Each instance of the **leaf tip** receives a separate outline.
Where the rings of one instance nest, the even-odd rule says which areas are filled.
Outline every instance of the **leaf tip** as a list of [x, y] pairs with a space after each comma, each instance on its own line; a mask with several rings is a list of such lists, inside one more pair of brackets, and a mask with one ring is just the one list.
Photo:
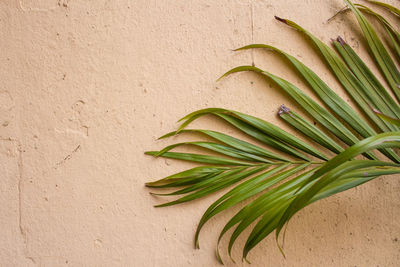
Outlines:
[[243, 256], [242, 261], [244, 261], [248, 264], [252, 264], [251, 263], [245, 256], [244, 258]]
[[283, 114], [288, 114], [290, 113], [290, 109], [288, 108], [283, 104], [280, 106], [279, 112], [278, 110], [278, 115], [281, 116]]
[[221, 257], [218, 247], [216, 249], [216, 257], [218, 261], [221, 265], [224, 265], [224, 263]]
[[231, 260], [235, 265], [236, 263], [236, 262], [233, 258], [231, 254], [229, 254], [229, 256]]
[[274, 16], [276, 20], [277, 20], [286, 24], [288, 24], [286, 19], [281, 18], [277, 16]]
[[224, 74], [217, 79], [216, 82], [218, 82], [224, 78], [229, 74], [227, 73]]
[[382, 114], [380, 111], [374, 108], [371, 108], [374, 113], [377, 114]]
[[278, 239], [276, 239], [276, 243], [279, 250], [284, 259], [286, 259], [286, 256], [284, 252], [282, 247], [281, 246], [278, 241]]
[[178, 131], [174, 131], [169, 133], [168, 133], [158, 138], [157, 140], [159, 140], [169, 137], [173, 136], [178, 134]]
[[343, 48], [346, 44], [346, 43], [342, 37], [340, 36], [337, 37], [337, 41]]
[[159, 193], [149, 192], [149, 193], [150, 195], [155, 196], [159, 196], [168, 195], [166, 194]]
[[154, 151], [147, 151], [143, 153], [146, 155], [148, 155], [153, 156], [158, 152]]

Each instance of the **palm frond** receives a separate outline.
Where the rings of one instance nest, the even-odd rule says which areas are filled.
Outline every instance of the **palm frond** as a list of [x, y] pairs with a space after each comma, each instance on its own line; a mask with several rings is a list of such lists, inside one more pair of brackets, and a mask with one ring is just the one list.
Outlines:
[[[400, 52], [400, 36], [393, 26], [381, 15], [365, 6], [346, 1], [349, 10], [356, 16], [371, 52], [390, 89], [386, 88], [351, 47], [340, 36], [333, 42], [334, 50], [292, 20], [275, 18], [297, 30], [312, 41], [339, 82], [359, 108], [361, 114], [342, 99], [313, 71], [293, 56], [273, 46], [262, 44], [251, 44], [235, 50], [240, 51], [250, 49], [267, 49], [285, 58], [305, 80], [322, 104], [288, 81], [267, 71], [254, 66], [240, 66], [226, 72], [220, 79], [239, 72], [250, 71], [257, 73], [270, 80], [298, 104], [304, 113], [322, 127], [317, 127], [305, 117], [283, 105], [278, 112], [280, 118], [303, 136], [298, 137], [263, 119], [233, 110], [218, 108], [209, 108], [192, 112], [180, 120], [181, 124], [177, 131], [165, 134], [162, 138], [185, 134], [199, 134], [213, 141], [195, 141], [172, 144], [158, 151], [148, 151], [146, 155], [196, 162], [202, 165], [146, 184], [150, 188], [175, 189], [166, 193], [151, 193], [160, 196], [175, 196], [177, 199], [155, 206], [160, 207], [175, 205], [205, 197], [215, 192], [229, 188], [227, 192], [210, 205], [200, 220], [194, 239], [195, 247], [199, 247], [200, 232], [211, 218], [241, 203], [246, 204], [224, 226], [218, 239], [218, 244], [229, 230], [233, 228], [227, 248], [229, 256], [236, 241], [246, 229], [252, 227], [244, 245], [242, 258], [246, 260], [249, 251], [275, 230], [277, 240], [285, 224], [300, 210], [316, 201], [358, 186], [383, 175], [400, 173], [400, 158], [396, 150], [400, 145], [400, 107], [397, 102], [400, 98], [400, 75], [392, 58], [370, 23], [362, 13], [369, 14], [378, 19], [392, 40], [395, 51]], [[259, 142], [246, 141], [224, 133], [205, 129], [188, 129], [192, 122], [203, 116], [213, 116], [246, 135], [247, 139]], [[182, 146], [196, 147], [212, 153], [198, 153], [176, 152], [172, 150]], [[396, 15], [398, 9], [375, 1], [369, 1], [385, 7]], [[217, 257], [222, 263], [222, 259], [217, 245]]]

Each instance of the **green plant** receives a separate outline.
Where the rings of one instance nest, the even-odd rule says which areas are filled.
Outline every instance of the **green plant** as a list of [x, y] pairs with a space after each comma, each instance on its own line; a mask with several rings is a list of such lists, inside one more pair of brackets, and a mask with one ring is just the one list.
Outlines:
[[[164, 138], [183, 133], [196, 133], [212, 138], [215, 142], [198, 141], [173, 144], [159, 151], [148, 151], [147, 155], [197, 162], [203, 165], [145, 184], [153, 188], [180, 188], [173, 192], [155, 195], [182, 196], [173, 201], [155, 206], [161, 207], [179, 204], [203, 197], [222, 189], [235, 185], [207, 209], [200, 221], [195, 236], [195, 246], [199, 247], [198, 239], [201, 229], [211, 218], [229, 208], [251, 198], [249, 202], [227, 222], [218, 239], [218, 243], [228, 230], [235, 227], [229, 241], [228, 250], [229, 256], [233, 245], [241, 233], [257, 220], [243, 248], [243, 260], [248, 255], [249, 251], [268, 235], [275, 230], [277, 242], [282, 229], [294, 214], [311, 203], [357, 186], [383, 175], [400, 173], [400, 158], [396, 150], [400, 145], [400, 107], [397, 103], [400, 99], [400, 74], [390, 54], [364, 14], [379, 21], [385, 30], [397, 62], [400, 58], [400, 35], [384, 17], [365, 6], [346, 1], [348, 7], [340, 12], [351, 10], [357, 18], [369, 48], [392, 93], [386, 89], [362, 60], [340, 36], [333, 42], [336, 52], [300, 26], [289, 20], [276, 17], [277, 20], [291, 26], [310, 39], [320, 52], [339, 82], [362, 112], [358, 113], [332, 90], [310, 69], [294, 57], [272, 46], [260, 44], [253, 44], [235, 50], [266, 49], [278, 53], [287, 59], [305, 80], [324, 105], [319, 104], [291, 83], [269, 72], [253, 66], [241, 66], [228, 71], [221, 78], [240, 71], [253, 71], [271, 80], [297, 102], [310, 117], [322, 127], [318, 128], [308, 120], [282, 105], [278, 116], [303, 135], [303, 139], [295, 137], [284, 130], [262, 119], [231, 110], [212, 108], [196, 111], [181, 119], [182, 123], [178, 130], [162, 136]], [[261, 146], [244, 141], [223, 133], [210, 130], [186, 129], [190, 123], [203, 115], [213, 115], [265, 145]], [[213, 152], [217, 155], [170, 152], [178, 146], [196, 146]], [[389, 5], [373, 1], [369, 1], [374, 4], [381, 5], [400, 17], [399, 10]], [[217, 258], [222, 261], [217, 248]]]

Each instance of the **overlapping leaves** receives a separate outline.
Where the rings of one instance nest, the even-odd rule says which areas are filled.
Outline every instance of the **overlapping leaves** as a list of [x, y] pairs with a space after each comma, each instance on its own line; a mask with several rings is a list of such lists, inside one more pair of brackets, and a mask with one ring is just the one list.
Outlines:
[[[182, 123], [177, 131], [166, 134], [162, 138], [183, 134], [202, 135], [213, 141], [184, 142], [171, 145], [159, 151], [148, 151], [148, 155], [196, 162], [203, 165], [146, 184], [149, 188], [176, 189], [172, 192], [152, 194], [167, 196], [176, 196], [174, 200], [156, 206], [160, 207], [175, 205], [207, 196], [215, 191], [231, 188], [206, 210], [195, 233], [195, 246], [199, 248], [199, 235], [204, 225], [216, 215], [240, 203], [246, 203], [225, 225], [218, 239], [218, 243], [229, 230], [234, 228], [228, 243], [229, 256], [235, 242], [245, 229], [253, 227], [243, 247], [244, 260], [252, 248], [275, 230], [277, 240], [282, 228], [294, 214], [311, 203], [357, 186], [383, 175], [400, 173], [400, 158], [396, 150], [400, 143], [400, 108], [397, 102], [400, 98], [400, 75], [387, 49], [364, 14], [372, 15], [382, 24], [391, 40], [394, 54], [400, 55], [399, 33], [383, 16], [363, 5], [356, 5], [346, 0], [349, 9], [356, 16], [369, 48], [391, 92], [381, 83], [363, 61], [340, 36], [333, 43], [335, 51], [306, 30], [292, 21], [275, 17], [280, 21], [296, 29], [313, 42], [339, 82], [362, 112], [361, 115], [341, 98], [309, 68], [289, 54], [269, 45], [259, 44], [249, 45], [236, 50], [266, 49], [277, 53], [288, 60], [308, 84], [323, 105], [314, 100], [290, 82], [267, 71], [253, 66], [241, 66], [228, 71], [221, 78], [240, 71], [253, 71], [272, 81], [290, 96], [320, 128], [306, 118], [284, 106], [279, 110], [279, 116], [290, 126], [302, 134], [303, 138], [297, 137], [271, 123], [256, 117], [236, 111], [218, 108], [212, 108], [196, 111], [181, 119]], [[195, 120], [206, 115], [216, 117], [251, 138], [258, 141], [258, 145], [218, 131], [186, 128]], [[202, 154], [177, 152], [171, 151], [179, 146], [192, 146], [211, 152]], [[399, 15], [397, 8], [375, 1], [369, 1], [386, 8], [394, 14]], [[218, 248], [217, 257], [222, 262]]]

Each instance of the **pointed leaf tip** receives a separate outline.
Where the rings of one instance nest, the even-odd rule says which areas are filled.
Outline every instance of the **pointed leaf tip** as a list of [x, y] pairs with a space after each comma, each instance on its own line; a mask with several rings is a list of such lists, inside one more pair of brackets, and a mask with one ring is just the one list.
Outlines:
[[248, 264], [252, 264], [251, 263], [246, 257], [243, 257], [242, 262], [244, 261], [245, 262]]
[[343, 47], [347, 44], [346, 43], [340, 35], [339, 37], [338, 35], [337, 40], [342, 47]]
[[227, 74], [223, 74], [223, 75], [219, 77], [216, 81], [217, 82], [218, 82], [223, 79], [226, 75]]
[[279, 17], [278, 16], [274, 16], [276, 20], [277, 20], [286, 24], [287, 24], [287, 20]]
[[286, 259], [286, 255], [285, 254], [282, 247], [279, 245], [278, 241], [276, 241], [277, 243], [278, 248], [280, 252], [284, 259]]
[[377, 114], [382, 114], [380, 111], [374, 108], [372, 108], [372, 111]]
[[289, 107], [288, 109], [283, 103], [280, 107], [279, 112], [278, 110], [278, 114], [279, 116], [283, 114], [288, 114], [290, 111]]
[[219, 252], [219, 250], [217, 246], [216, 253], [216, 257], [218, 261], [221, 265], [224, 265], [224, 263]]
[[173, 136], [178, 134], [180, 132], [176, 131], [173, 131], [171, 132], [159, 137], [157, 140], [165, 139], [165, 138]]

